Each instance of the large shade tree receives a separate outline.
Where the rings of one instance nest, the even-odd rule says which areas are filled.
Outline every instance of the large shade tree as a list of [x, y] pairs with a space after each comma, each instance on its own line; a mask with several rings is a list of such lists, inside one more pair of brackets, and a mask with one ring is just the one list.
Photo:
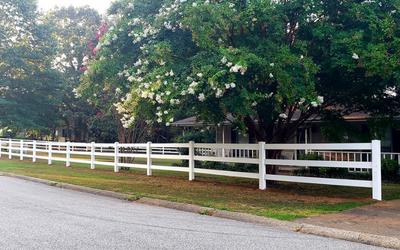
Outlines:
[[93, 53], [91, 49], [98, 33], [98, 28], [101, 24], [101, 18], [96, 10], [86, 7], [75, 8], [71, 6], [69, 7], [56, 8], [46, 13], [47, 17], [53, 20], [54, 26], [53, 36], [57, 39], [57, 47], [56, 54], [53, 61], [53, 67], [61, 72], [63, 76], [63, 82], [61, 85], [62, 92], [61, 99], [60, 112], [63, 122], [66, 126], [66, 131], [65, 136], [69, 139], [82, 137], [81, 133], [87, 134], [88, 121], [97, 118], [98, 109], [89, 104], [86, 100], [79, 98], [75, 95], [74, 90], [80, 84], [80, 80], [87, 62]]
[[370, 1], [346, 1], [328, 0], [324, 1], [216, 0], [143, 0], [139, 1], [118, 1], [108, 10], [119, 17], [118, 21], [102, 39], [96, 48], [98, 52], [95, 60], [91, 61], [88, 73], [79, 91], [90, 95], [92, 101], [97, 101], [103, 91], [111, 91], [117, 96], [114, 105], [123, 116], [122, 121], [126, 126], [131, 125], [136, 117], [145, 115], [148, 122], [171, 123], [183, 105], [192, 108], [198, 119], [208, 123], [218, 124], [226, 118], [229, 112], [235, 117], [234, 125], [238, 130], [253, 132], [257, 140], [270, 143], [287, 142], [300, 126], [305, 126], [316, 118], [326, 121], [342, 120], [345, 115], [354, 112], [362, 112], [377, 118], [381, 117], [392, 118], [398, 114], [399, 108], [397, 96], [400, 70], [399, 25], [398, 0]]
[[61, 82], [61, 77], [59, 72], [51, 68], [51, 60], [55, 54], [56, 42], [52, 35], [53, 26], [50, 20], [40, 17], [36, 10], [36, 1], [24, 0], [15, 1], [9, 0], [0, 0], [0, 47], [0, 126], [18, 130], [24, 129], [32, 131], [41, 131], [48, 130], [57, 126], [59, 118], [57, 111], [60, 102], [59, 93], [59, 85]]

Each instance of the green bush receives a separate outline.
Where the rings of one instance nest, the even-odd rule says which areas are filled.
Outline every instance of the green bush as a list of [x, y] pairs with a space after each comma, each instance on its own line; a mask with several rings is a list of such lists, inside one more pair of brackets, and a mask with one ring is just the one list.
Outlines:
[[316, 153], [309, 153], [305, 154], [300, 154], [299, 156], [299, 160], [323, 160], [323, 156], [320, 155]]
[[[309, 172], [311, 176], [326, 176], [331, 170], [331, 168], [327, 167], [308, 167], [310, 168], [306, 168], [303, 172], [305, 173]], [[300, 154], [299, 156], [299, 160], [324, 160], [323, 156], [318, 154], [319, 153], [309, 153], [305, 154]]]
[[207, 161], [205, 161], [198, 165], [195, 166], [199, 168], [209, 169], [222, 170], [240, 172], [258, 172], [258, 166], [257, 164], [237, 163], [232, 163], [228, 164], [226, 163]]
[[397, 181], [400, 179], [399, 175], [400, 167], [397, 161], [390, 159], [382, 159], [381, 164], [381, 169], [382, 179], [384, 180], [393, 181]]
[[352, 172], [348, 172], [348, 168], [329, 168], [329, 170], [325, 171], [319, 171], [318, 168], [304, 168], [300, 169], [294, 170], [290, 173], [295, 176], [319, 177], [325, 178], [346, 179], [367, 180], [371, 180], [372, 176], [370, 172], [364, 173]]
[[[351, 179], [371, 180], [372, 176], [371, 172], [366, 173], [348, 172], [348, 168], [336, 168], [314, 167], [304, 168], [295, 170], [291, 172], [292, 175], [299, 176], [322, 177], [328, 178]], [[382, 180], [387, 181], [399, 183], [400, 181], [400, 166], [397, 161], [389, 159], [382, 159], [381, 168]], [[298, 156], [300, 160], [321, 160], [320, 156], [313, 154], [303, 155]]]
[[[209, 169], [220, 170], [230, 171], [241, 172], [258, 172], [258, 166], [257, 164], [237, 163], [227, 163], [208, 161], [202, 161], [204, 162], [199, 161], [195, 161], [195, 168]], [[183, 160], [180, 164], [173, 164], [176, 166], [181, 166], [186, 167], [188, 166], [188, 162], [187, 160]]]
[[[343, 168], [321, 167], [310, 167], [308, 168], [304, 168], [295, 170], [290, 173], [293, 175], [298, 176], [321, 177], [326, 178], [349, 179], [371, 180], [371, 173], [350, 173], [347, 168]], [[324, 160], [323, 156], [319, 155], [315, 153], [310, 153], [306, 154], [301, 154], [299, 157], [300, 160]]]

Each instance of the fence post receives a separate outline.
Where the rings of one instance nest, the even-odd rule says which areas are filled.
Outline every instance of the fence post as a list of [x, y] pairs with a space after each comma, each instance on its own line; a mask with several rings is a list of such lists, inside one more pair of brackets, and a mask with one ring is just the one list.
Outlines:
[[191, 181], [195, 179], [194, 170], [194, 141], [190, 141], [189, 144], [189, 180]]
[[12, 141], [13, 140], [9, 139], [9, 146], [8, 144], [9, 148], [9, 159], [12, 159]]
[[2, 140], [0, 137], [0, 157], [2, 157], [2, 153], [1, 155], [2, 151]]
[[48, 164], [51, 165], [52, 163], [52, 142], [49, 141], [48, 144]]
[[259, 181], [259, 189], [261, 190], [265, 190], [266, 188], [266, 182], [265, 177], [266, 171], [265, 160], [266, 156], [265, 151], [265, 142], [259, 142]]
[[373, 197], [371, 198], [378, 200], [382, 200], [381, 173], [381, 141], [379, 140], [373, 140], [372, 143], [372, 187]]
[[66, 147], [66, 167], [70, 167], [70, 143], [68, 140]]
[[119, 161], [118, 157], [119, 147], [118, 142], [115, 142], [115, 146], [113, 147], [115, 147], [114, 158], [114, 172], [118, 172], [119, 171], [118, 166]]
[[95, 162], [94, 164], [95, 160], [95, 142], [93, 142], [95, 141], [91, 142], [91, 169], [95, 169]]
[[20, 160], [23, 160], [23, 140], [20, 140]]
[[32, 161], [35, 162], [36, 162], [36, 143], [38, 142], [34, 141], [33, 142], [33, 146], [32, 155], [33, 153]]
[[146, 153], [147, 151], [147, 175], [150, 176], [152, 175], [152, 171], [151, 167], [152, 163], [151, 152], [152, 154], [151, 142], [147, 142]]

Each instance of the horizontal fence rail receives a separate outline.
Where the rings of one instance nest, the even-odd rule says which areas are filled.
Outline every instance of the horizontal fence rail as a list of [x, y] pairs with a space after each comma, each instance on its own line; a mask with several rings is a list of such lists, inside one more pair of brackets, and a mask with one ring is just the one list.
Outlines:
[[[370, 143], [310, 144], [266, 144], [262, 142], [255, 144], [235, 144], [185, 143], [117, 143], [82, 143], [0, 139], [0, 156], [18, 157], [22, 160], [30, 157], [34, 163], [38, 159], [45, 159], [50, 165], [54, 161], [65, 161], [67, 168], [72, 163], [79, 163], [90, 164], [92, 170], [96, 165], [111, 166], [117, 173], [121, 167], [128, 168], [140, 168], [147, 169], [147, 175], [152, 175], [152, 170], [165, 170], [187, 172], [190, 180], [194, 180], [196, 173], [255, 179], [259, 179], [259, 189], [266, 190], [266, 181], [278, 181], [347, 186], [372, 188], [372, 195], [373, 199], [381, 200], [381, 158], [387, 158], [399, 160], [399, 153], [380, 153], [380, 141], [375, 140]], [[304, 167], [323, 167], [346, 168], [350, 171], [368, 171], [372, 173], [372, 181], [292, 176], [266, 173], [267, 166]], [[242, 172], [200, 168], [195, 166], [195, 162], [205, 162], [209, 162], [254, 164], [258, 166], [258, 172]], [[152, 159], [172, 159], [188, 161], [187, 167], [154, 165]], [[321, 156], [322, 160], [299, 160], [299, 154], [314, 153]], [[145, 159], [146, 164], [138, 164], [128, 159], [141, 158]], [[278, 154], [271, 154], [271, 152], [278, 152]]]

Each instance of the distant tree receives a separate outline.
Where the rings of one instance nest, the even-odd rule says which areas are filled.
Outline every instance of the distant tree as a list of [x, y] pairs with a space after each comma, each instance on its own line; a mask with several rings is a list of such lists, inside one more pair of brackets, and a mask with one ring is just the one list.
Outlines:
[[53, 35], [57, 40], [57, 52], [53, 61], [53, 67], [61, 72], [63, 76], [62, 93], [61, 97], [62, 105], [60, 105], [60, 112], [64, 123], [67, 127], [67, 138], [71, 139], [73, 134], [77, 134], [80, 129], [85, 135], [88, 130], [88, 117], [96, 117], [99, 110], [91, 105], [85, 100], [77, 97], [73, 90], [78, 87], [88, 60], [93, 54], [93, 43], [96, 39], [98, 28], [101, 24], [101, 18], [96, 10], [86, 7], [81, 7], [77, 8], [71, 7], [63, 8], [57, 8], [46, 13], [47, 17], [55, 23]]
[[2, 0], [0, 6], [0, 122], [0, 126], [15, 130], [46, 131], [47, 134], [59, 124], [58, 108], [60, 103], [60, 86], [62, 79], [60, 72], [51, 68], [51, 62], [56, 52], [57, 41], [52, 36], [53, 28], [53, 24], [50, 20], [40, 16], [36, 11], [36, 1], [22, 0], [17, 1], [9, 0]]

